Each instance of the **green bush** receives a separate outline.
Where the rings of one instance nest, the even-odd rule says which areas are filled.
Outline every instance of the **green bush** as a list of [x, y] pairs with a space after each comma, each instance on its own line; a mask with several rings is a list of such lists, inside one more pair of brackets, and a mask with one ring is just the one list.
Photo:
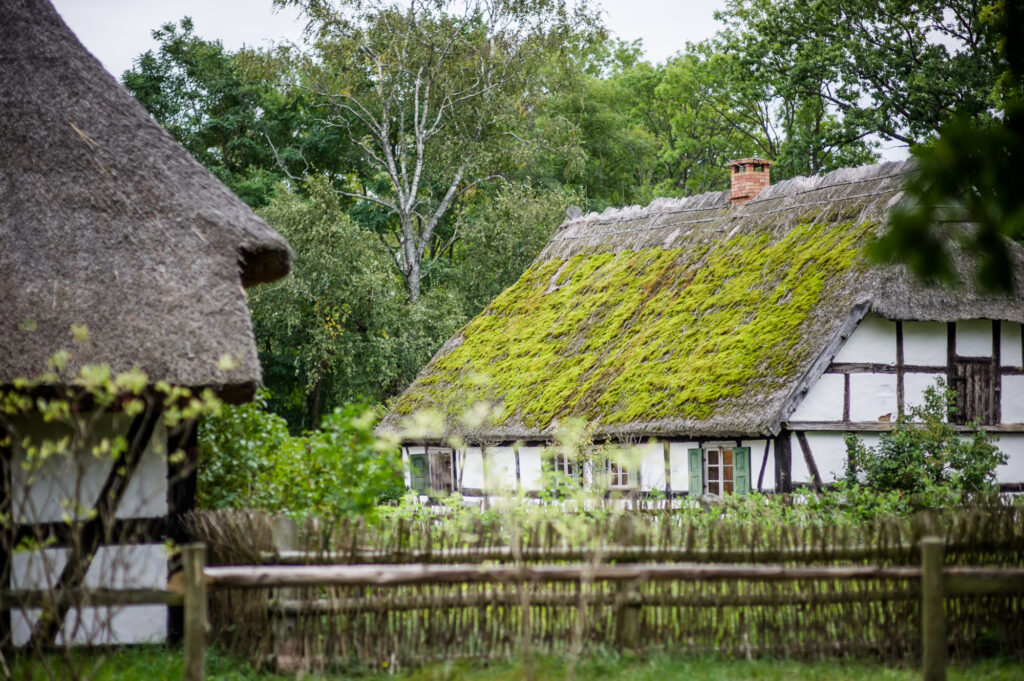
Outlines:
[[868, 447], [854, 433], [846, 436], [848, 458], [845, 480], [850, 487], [863, 486], [874, 492], [886, 493], [897, 492], [907, 497], [907, 502], [916, 507], [938, 507], [956, 504], [969, 497], [991, 497], [999, 493], [995, 473], [996, 466], [1006, 463], [1008, 457], [996, 447], [992, 436], [977, 423], [973, 423], [970, 433], [960, 433], [947, 420], [955, 405], [955, 392], [946, 389], [945, 383], [940, 378], [935, 386], [926, 389], [924, 404], [910, 409], [909, 415], [900, 416], [891, 432], [882, 434], [877, 447]]
[[376, 439], [372, 431], [377, 419], [374, 411], [365, 405], [351, 404], [337, 408], [323, 418], [320, 429], [297, 436], [290, 435], [285, 419], [266, 410], [267, 395], [261, 392], [252, 403], [224, 407], [219, 415], [205, 419], [200, 427], [199, 440], [198, 505], [208, 509], [256, 509], [289, 514], [298, 517], [313, 515], [326, 518], [369, 513], [376, 505], [400, 498], [404, 491], [399, 453], [392, 445]]

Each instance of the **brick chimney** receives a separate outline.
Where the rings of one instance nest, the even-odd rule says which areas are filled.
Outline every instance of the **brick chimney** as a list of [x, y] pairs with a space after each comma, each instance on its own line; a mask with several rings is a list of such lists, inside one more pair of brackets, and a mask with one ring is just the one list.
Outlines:
[[751, 200], [770, 185], [770, 169], [771, 161], [757, 157], [733, 160], [728, 163], [731, 179], [731, 202], [733, 206], [743, 205]]

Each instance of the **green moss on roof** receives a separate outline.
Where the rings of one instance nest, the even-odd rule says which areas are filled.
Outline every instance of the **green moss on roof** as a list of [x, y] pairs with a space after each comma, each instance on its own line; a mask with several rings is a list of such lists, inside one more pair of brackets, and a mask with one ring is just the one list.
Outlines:
[[[404, 415], [428, 404], [465, 404], [475, 398], [496, 397], [504, 403], [504, 424], [542, 430], [566, 415], [582, 416], [597, 427], [669, 419], [705, 420], [740, 403], [752, 394], [766, 394], [788, 385], [807, 363], [811, 349], [799, 339], [815, 322], [813, 311], [837, 291], [848, 273], [867, 267], [860, 250], [878, 222], [798, 225], [781, 236], [763, 230], [737, 234], [718, 243], [581, 255], [537, 263], [462, 330], [462, 343], [433, 362], [394, 407]], [[475, 373], [489, 376], [489, 386], [471, 378]]]

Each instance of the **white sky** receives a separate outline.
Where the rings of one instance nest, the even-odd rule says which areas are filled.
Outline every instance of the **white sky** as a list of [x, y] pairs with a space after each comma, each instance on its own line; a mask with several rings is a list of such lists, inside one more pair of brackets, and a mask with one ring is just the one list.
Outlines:
[[[282, 39], [296, 41], [301, 37], [302, 24], [294, 7], [274, 12], [271, 0], [52, 0], [57, 10], [83, 43], [118, 79], [140, 54], [157, 46], [150, 33], [164, 23], [177, 22], [184, 16], [192, 17], [198, 35], [207, 39], [220, 39], [228, 50], [235, 50], [243, 45], [264, 46]], [[696, 42], [711, 37], [719, 26], [712, 14], [725, 6], [725, 0], [597, 0], [604, 9], [606, 26], [618, 37], [629, 40], [642, 39], [647, 59], [660, 62], [685, 47], [686, 42]], [[908, 156], [905, 146], [881, 150], [884, 160], [895, 160]]]
[[[57, 10], [87, 48], [117, 77], [130, 67], [137, 56], [157, 46], [149, 33], [164, 23], [177, 22], [184, 16], [192, 16], [198, 36], [208, 39], [221, 39], [228, 50], [235, 50], [243, 45], [262, 46], [282, 38], [296, 40], [300, 37], [302, 26], [294, 7], [274, 12], [270, 0], [52, 0]], [[685, 46], [686, 41], [694, 42], [710, 37], [718, 27], [712, 12], [724, 6], [725, 0], [694, 2], [686, 0], [603, 0], [600, 4], [605, 10], [605, 24], [619, 37], [630, 40], [642, 38], [649, 60], [662, 61]]]

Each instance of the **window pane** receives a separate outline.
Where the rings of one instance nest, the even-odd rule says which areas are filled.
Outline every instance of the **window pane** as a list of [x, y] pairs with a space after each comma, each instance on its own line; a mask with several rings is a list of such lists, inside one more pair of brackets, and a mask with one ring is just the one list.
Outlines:
[[724, 481], [724, 486], [725, 492], [730, 493], [734, 492], [733, 491], [733, 483], [731, 479]]
[[719, 469], [716, 467], [708, 467], [708, 477], [709, 481], [719, 481]]
[[721, 495], [721, 490], [718, 481], [709, 481], [708, 486], [708, 493], [715, 495]]
[[709, 465], [718, 465], [718, 460], [719, 454], [718, 450], [709, 450], [707, 454], [708, 454], [708, 461]]
[[726, 449], [722, 451], [723, 460], [723, 464], [731, 466], [733, 462], [733, 449]]

